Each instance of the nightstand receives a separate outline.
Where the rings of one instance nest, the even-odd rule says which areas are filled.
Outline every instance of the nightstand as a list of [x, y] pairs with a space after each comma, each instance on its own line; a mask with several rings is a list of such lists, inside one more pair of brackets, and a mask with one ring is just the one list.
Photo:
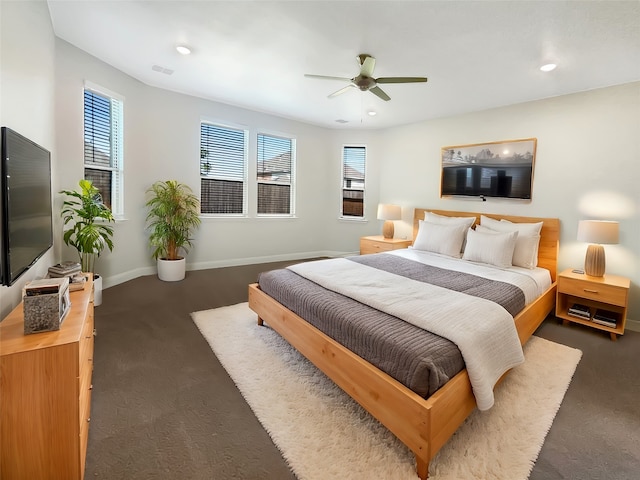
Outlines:
[[389, 251], [406, 248], [412, 244], [412, 240], [400, 239], [393, 238], [387, 239], [380, 235], [376, 236], [371, 236], [361, 237], [360, 242], [360, 254], [362, 255]]
[[[627, 312], [630, 280], [620, 276], [606, 274], [602, 277], [594, 277], [583, 274], [574, 273], [570, 268], [559, 274], [557, 280], [556, 317], [562, 319], [564, 324], [571, 322], [589, 326], [609, 333], [612, 340], [616, 340], [618, 335], [624, 334]], [[593, 317], [599, 309], [605, 316], [616, 320], [615, 327], [597, 323], [598, 318]], [[571, 315], [569, 311], [575, 304], [587, 307], [587, 314], [589, 318]]]

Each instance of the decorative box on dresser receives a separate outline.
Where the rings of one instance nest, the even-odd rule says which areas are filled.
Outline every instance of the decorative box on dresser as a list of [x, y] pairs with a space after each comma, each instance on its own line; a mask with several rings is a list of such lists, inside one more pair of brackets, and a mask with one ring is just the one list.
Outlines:
[[360, 254], [362, 255], [382, 252], [406, 248], [412, 244], [412, 240], [392, 238], [385, 238], [381, 235], [376, 236], [369, 236], [361, 237], [360, 242]]
[[4, 480], [38, 479], [55, 480], [83, 480], [90, 416], [94, 339], [93, 283], [89, 280], [83, 290], [70, 292], [71, 307], [58, 330], [24, 335], [23, 304], [18, 305], [0, 324], [0, 478]]
[[[630, 280], [624, 277], [606, 274], [601, 277], [594, 277], [568, 269], [558, 275], [556, 306], [556, 317], [562, 319], [564, 324], [571, 322], [577, 323], [608, 332], [611, 339], [615, 341], [618, 335], [624, 334], [627, 314]], [[594, 313], [600, 309], [611, 313], [618, 318], [615, 327], [602, 325], [593, 321]], [[569, 310], [575, 303], [588, 307], [590, 319], [569, 315]]]

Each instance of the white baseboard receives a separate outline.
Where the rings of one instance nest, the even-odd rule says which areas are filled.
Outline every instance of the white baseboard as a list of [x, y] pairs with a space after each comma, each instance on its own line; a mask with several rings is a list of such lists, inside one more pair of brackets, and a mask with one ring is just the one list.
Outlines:
[[637, 332], [640, 332], [640, 321], [638, 320], [627, 319], [627, 321], [625, 327], [628, 331], [629, 330]]
[[246, 265], [286, 261], [301, 260], [310, 258], [329, 257], [338, 257], [350, 255], [357, 255], [357, 252], [316, 251], [314, 252], [308, 252], [257, 257], [251, 257], [236, 259], [229, 259], [220, 261], [206, 262], [202, 262], [194, 264], [187, 264], [187, 270], [197, 270]]
[[[352, 255], [358, 255], [359, 252], [316, 251], [312, 252], [267, 256], [230, 259], [219, 261], [207, 262], [203, 262], [187, 264], [187, 271], [247, 265], [287, 261], [304, 260], [302, 259], [325, 257], [342, 257]], [[150, 266], [132, 270], [116, 275], [108, 277], [103, 277], [103, 289], [123, 283], [141, 276], [157, 274], [157, 267]]]
[[141, 276], [150, 275], [157, 273], [157, 269], [154, 267], [144, 267], [124, 272], [124, 273], [108, 277], [103, 276], [103, 289], [123, 283], [127, 281], [132, 280]]

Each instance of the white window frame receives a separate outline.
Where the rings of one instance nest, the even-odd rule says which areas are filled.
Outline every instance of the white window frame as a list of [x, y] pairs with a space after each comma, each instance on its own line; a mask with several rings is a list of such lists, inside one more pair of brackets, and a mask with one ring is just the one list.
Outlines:
[[[366, 196], [367, 170], [368, 148], [366, 144], [342, 144], [340, 152], [340, 156], [341, 160], [340, 165], [340, 185], [339, 194], [340, 196], [339, 209], [340, 214], [338, 218], [351, 221], [362, 221], [366, 220]], [[363, 197], [362, 208], [362, 216], [344, 215], [344, 193], [345, 188], [344, 183], [345, 157], [345, 148], [364, 148], [365, 155], [364, 164], [364, 170], [363, 174], [364, 178], [362, 184]]]
[[[256, 132], [256, 139], [255, 162], [253, 167], [255, 170], [255, 211], [257, 217], [284, 218], [288, 218], [295, 217], [296, 213], [296, 175], [297, 153], [297, 140], [295, 136], [284, 133], [262, 130]], [[290, 182], [283, 182], [271, 181], [267, 182], [258, 180], [258, 174], [257, 167], [259, 159], [258, 156], [258, 140], [261, 135], [271, 137], [283, 139], [287, 140], [291, 142], [291, 161]], [[258, 213], [258, 192], [260, 183], [279, 185], [289, 185], [290, 189], [290, 198], [289, 213]]]
[[[201, 118], [199, 124], [199, 137], [198, 152], [201, 152], [202, 144], [201, 132], [203, 123], [218, 128], [239, 131], [243, 131], [243, 174], [242, 178], [243, 186], [242, 209], [242, 213], [207, 213], [199, 212], [202, 217], [222, 217], [226, 218], [233, 217], [239, 217], [244, 218], [248, 216], [248, 198], [249, 192], [248, 175], [249, 141], [249, 129], [245, 126], [221, 121], [208, 118]], [[199, 156], [198, 161], [198, 169], [201, 184], [203, 179], [212, 178], [223, 180], [227, 180], [221, 176], [216, 176], [202, 175], [200, 168], [200, 163], [201, 159]], [[202, 193], [200, 190], [200, 199], [202, 199]]]
[[[108, 171], [112, 172], [111, 189], [111, 209], [113, 216], [119, 219], [124, 218], [124, 110], [125, 98], [118, 94], [96, 84], [86, 81], [83, 88], [82, 97], [83, 112], [82, 116], [83, 132], [83, 179], [85, 168]], [[84, 97], [85, 91], [110, 99], [112, 111], [116, 107], [116, 117], [110, 117], [111, 135], [111, 166], [107, 167], [85, 163], [84, 150], [84, 135], [85, 131], [84, 108]]]

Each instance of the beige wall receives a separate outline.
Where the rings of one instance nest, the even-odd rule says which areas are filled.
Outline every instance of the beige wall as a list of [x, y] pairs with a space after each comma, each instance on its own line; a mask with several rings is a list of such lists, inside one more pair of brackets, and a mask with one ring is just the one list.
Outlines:
[[[54, 175], [56, 170], [55, 133], [54, 124], [54, 78], [55, 62], [54, 37], [46, 2], [0, 2], [0, 125], [9, 127], [52, 152], [52, 167]], [[44, 256], [11, 287], [0, 286], [0, 319], [5, 317], [21, 299], [21, 290], [26, 282], [44, 276], [47, 272], [47, 267], [55, 262], [55, 253], [60, 247], [60, 242], [54, 240], [54, 248], [50, 249]], [[55, 191], [56, 186], [55, 181], [52, 187]]]
[[[381, 181], [380, 196], [382, 201], [395, 202], [404, 206], [404, 222], [396, 226], [397, 235], [411, 235], [410, 221], [413, 207], [486, 212], [560, 218], [561, 224], [560, 269], [583, 267], [586, 245], [576, 242], [578, 220], [588, 218], [618, 220], [620, 224], [620, 244], [606, 246], [607, 272], [629, 277], [632, 281], [629, 317], [640, 321], [640, 190], [640, 82], [623, 85], [411, 125], [385, 131], [380, 175]], [[530, 137], [537, 137], [537, 143], [532, 198], [530, 202], [499, 199], [463, 199], [439, 198], [440, 147]]]
[[[245, 128], [249, 131], [249, 179], [255, 178], [256, 134], [262, 132], [290, 136], [296, 139], [296, 209], [294, 218], [256, 218], [256, 185], [249, 180], [249, 208], [247, 218], [204, 218], [194, 238], [194, 245], [187, 257], [187, 269], [207, 268], [358, 251], [359, 236], [370, 233], [368, 222], [346, 222], [338, 220], [341, 159], [341, 148], [333, 140], [337, 133], [327, 129], [148, 86], [111, 67], [64, 41], [57, 39], [56, 108], [57, 142], [60, 157], [61, 181], [65, 188], [73, 188], [83, 173], [82, 146], [82, 90], [85, 80], [124, 97], [124, 128], [125, 218], [115, 224], [114, 251], [105, 253], [98, 261], [98, 268], [108, 286], [142, 275], [153, 274], [155, 265], [150, 256], [145, 229], [145, 191], [157, 179], [178, 179], [199, 192], [199, 124], [204, 120]], [[367, 143], [371, 132], [362, 132], [356, 135], [358, 142]], [[62, 256], [73, 255], [72, 251], [65, 248]], [[377, 178], [372, 178], [371, 184], [377, 187]], [[379, 228], [375, 220], [373, 230]]]

